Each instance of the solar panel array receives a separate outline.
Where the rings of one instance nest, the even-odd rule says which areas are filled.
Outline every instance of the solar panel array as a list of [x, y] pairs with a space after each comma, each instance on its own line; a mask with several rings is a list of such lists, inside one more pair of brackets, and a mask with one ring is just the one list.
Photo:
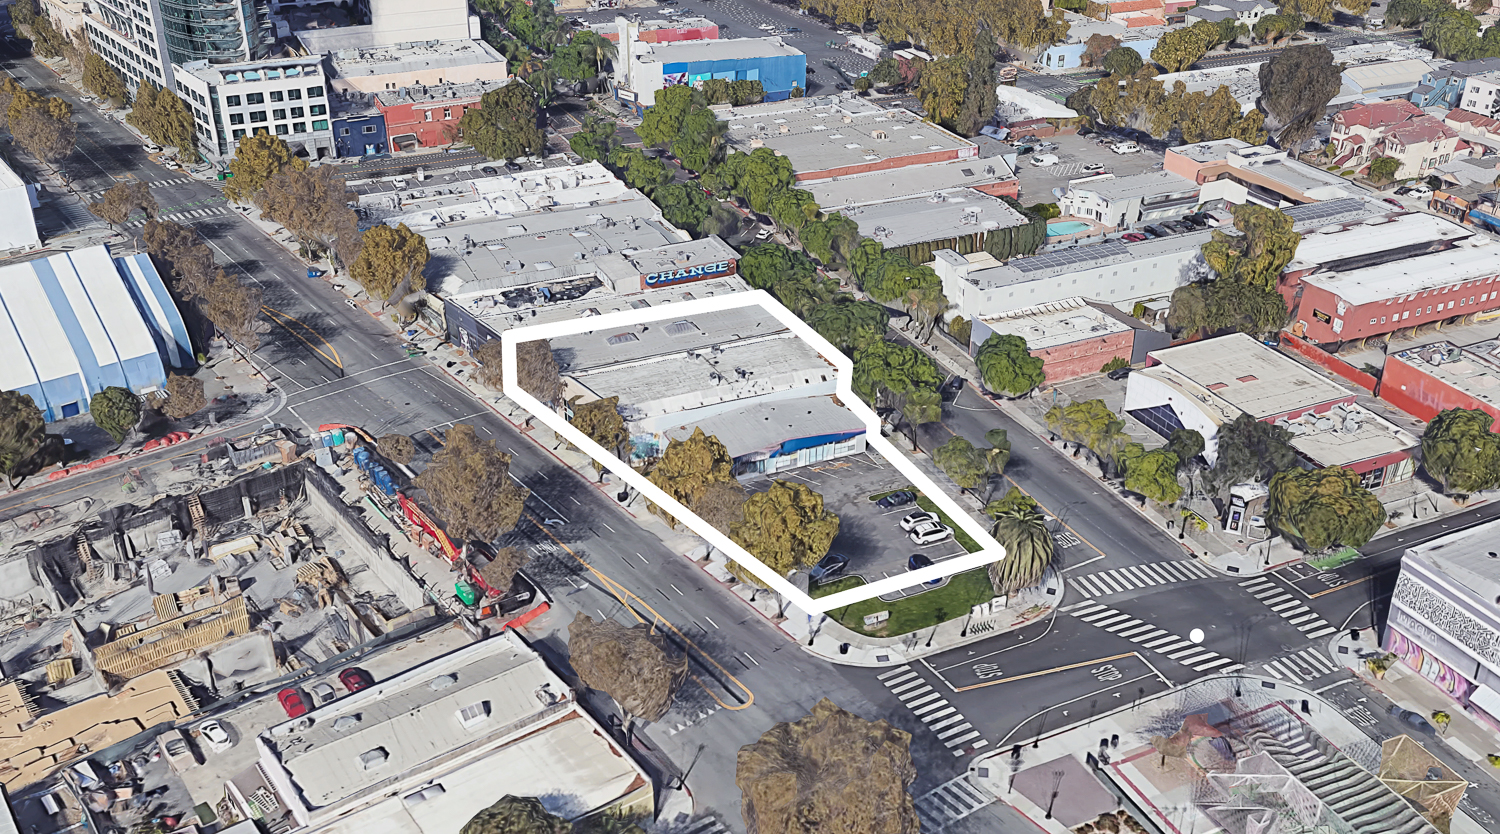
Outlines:
[[1106, 258], [1128, 256], [1128, 249], [1119, 241], [1109, 241], [1101, 244], [1061, 249], [1011, 261], [1011, 265], [1024, 274], [1099, 261]]

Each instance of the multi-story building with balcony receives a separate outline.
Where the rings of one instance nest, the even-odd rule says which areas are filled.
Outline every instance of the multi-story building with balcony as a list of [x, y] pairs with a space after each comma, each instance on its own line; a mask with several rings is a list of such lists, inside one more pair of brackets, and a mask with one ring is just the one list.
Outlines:
[[201, 60], [176, 67], [176, 85], [193, 110], [199, 150], [209, 159], [225, 159], [232, 157], [240, 139], [259, 132], [277, 135], [290, 145], [294, 153], [313, 159], [335, 156], [326, 76], [321, 55], [307, 57], [220, 65]]
[[92, 48], [123, 77], [132, 91], [145, 79], [167, 90], [175, 90], [174, 67], [201, 61], [219, 65], [265, 58], [275, 37], [267, 0], [101, 0], [90, 4], [84, 22]]

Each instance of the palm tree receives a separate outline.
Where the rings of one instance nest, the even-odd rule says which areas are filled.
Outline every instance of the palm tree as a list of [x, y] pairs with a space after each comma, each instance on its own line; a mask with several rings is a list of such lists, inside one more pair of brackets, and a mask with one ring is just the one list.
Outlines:
[[602, 64], [606, 61], [613, 61], [618, 55], [618, 47], [614, 42], [602, 36], [594, 38], [594, 48], [596, 60], [596, 74], [602, 74]]
[[949, 304], [939, 285], [930, 284], [907, 292], [905, 306], [918, 321], [918, 340], [924, 343], [928, 341], [939, 317]]
[[908, 395], [902, 407], [902, 415], [906, 420], [914, 452], [918, 450], [916, 430], [919, 425], [941, 420], [941, 395], [938, 391], [916, 390]]
[[1055, 543], [1040, 513], [1031, 507], [1013, 506], [998, 515], [991, 534], [1006, 549], [1006, 558], [989, 565], [988, 574], [996, 594], [1009, 598], [1016, 592], [1033, 586], [1040, 582], [1055, 553]]

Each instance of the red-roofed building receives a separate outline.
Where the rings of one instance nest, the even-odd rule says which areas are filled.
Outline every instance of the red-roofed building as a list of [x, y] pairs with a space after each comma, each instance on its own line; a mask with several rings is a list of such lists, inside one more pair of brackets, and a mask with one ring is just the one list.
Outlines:
[[1479, 155], [1500, 151], [1500, 119], [1461, 109], [1454, 109], [1447, 114], [1444, 120], [1447, 125], [1456, 130], [1467, 144], [1480, 146], [1483, 150], [1473, 153]]
[[1335, 146], [1335, 165], [1363, 170], [1377, 157], [1392, 157], [1401, 162], [1395, 176], [1399, 179], [1425, 176], [1438, 166], [1451, 160], [1457, 149], [1459, 133], [1443, 121], [1427, 114], [1410, 101], [1399, 99], [1352, 108], [1334, 115], [1331, 138]]

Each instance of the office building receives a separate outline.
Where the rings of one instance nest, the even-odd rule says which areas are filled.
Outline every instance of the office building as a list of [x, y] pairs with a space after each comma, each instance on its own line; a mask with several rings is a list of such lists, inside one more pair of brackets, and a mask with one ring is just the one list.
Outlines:
[[653, 105], [657, 91], [669, 86], [688, 85], [698, 87], [707, 79], [759, 81], [766, 101], [778, 101], [792, 98], [794, 90], [804, 90], [806, 81], [806, 56], [777, 37], [717, 40], [691, 40], [650, 43], [636, 40], [620, 47], [621, 56], [616, 62], [617, 70], [616, 97], [640, 112]]
[[1200, 202], [1198, 183], [1170, 171], [1165, 170], [1120, 177], [1108, 174], [1070, 181], [1056, 203], [1062, 216], [1092, 219], [1104, 226], [1104, 231], [1115, 231], [1178, 218], [1190, 213]]
[[505, 58], [485, 41], [465, 40], [406, 42], [395, 45], [340, 49], [328, 55], [332, 89], [338, 92], [378, 93], [406, 88], [482, 82], [503, 83], [508, 77], [508, 66]]
[[232, 159], [240, 139], [259, 133], [279, 136], [298, 155], [311, 160], [334, 157], [328, 85], [321, 56], [214, 65], [204, 59], [176, 67], [176, 83], [193, 111], [199, 149], [207, 159]]
[[119, 73], [132, 91], [144, 80], [168, 90], [176, 90], [175, 67], [203, 60], [213, 64], [230, 64], [262, 59], [268, 55], [275, 39], [269, 4], [266, 0], [101, 0], [90, 5], [85, 24], [91, 48]]

